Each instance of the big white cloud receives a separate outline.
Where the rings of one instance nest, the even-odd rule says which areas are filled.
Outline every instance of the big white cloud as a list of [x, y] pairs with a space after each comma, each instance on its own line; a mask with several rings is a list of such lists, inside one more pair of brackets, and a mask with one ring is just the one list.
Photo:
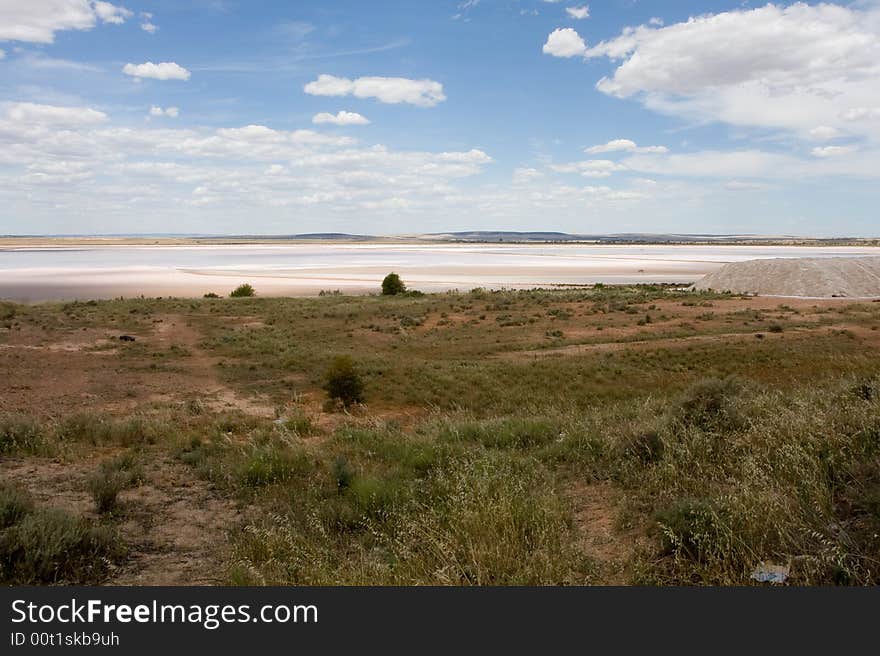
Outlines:
[[323, 74], [315, 80], [306, 84], [303, 89], [307, 94], [321, 96], [345, 96], [352, 95], [359, 98], [374, 98], [384, 103], [394, 104], [407, 103], [423, 107], [432, 107], [446, 100], [441, 83], [428, 79], [419, 80], [396, 77], [363, 77], [352, 79]]
[[333, 124], [342, 126], [349, 125], [366, 125], [370, 123], [369, 119], [358, 113], [346, 111], [340, 111], [335, 115], [328, 112], [322, 112], [313, 116], [312, 121], [315, 124]]
[[53, 43], [56, 32], [66, 30], [91, 30], [98, 21], [105, 23], [120, 24], [132, 15], [131, 11], [108, 2], [89, 0], [0, 0], [0, 41], [4, 40], [40, 43]]
[[[810, 5], [800, 2], [786, 7], [770, 4], [760, 8], [700, 16], [664, 27], [648, 25], [625, 29], [619, 36], [583, 50], [585, 58], [606, 57], [619, 63], [615, 71], [596, 84], [601, 92], [621, 98], [638, 97], [649, 107], [658, 111], [739, 125], [790, 129], [806, 135], [818, 126], [845, 128], [847, 113], [859, 108], [880, 106], [880, 13], [875, 2], [846, 7], [830, 4]], [[880, 129], [866, 125], [859, 127], [863, 134], [878, 134]], [[572, 39], [568, 57], [579, 53]]]
[[191, 75], [190, 71], [174, 62], [168, 62], [154, 63], [149, 61], [142, 64], [135, 64], [129, 63], [124, 66], [122, 70], [124, 74], [137, 78], [150, 78], [160, 80], [188, 80]]

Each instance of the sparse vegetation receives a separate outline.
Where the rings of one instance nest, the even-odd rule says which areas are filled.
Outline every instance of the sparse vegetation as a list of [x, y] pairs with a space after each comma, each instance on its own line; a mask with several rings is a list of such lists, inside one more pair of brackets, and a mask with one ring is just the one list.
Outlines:
[[[166, 501], [154, 519], [142, 505], [153, 484], [123, 494], [145, 477], [181, 477], [207, 497], [241, 510], [208, 529], [219, 546], [211, 581], [252, 584], [569, 584], [623, 582], [643, 584], [746, 584], [761, 560], [791, 566], [791, 584], [877, 584], [880, 580], [880, 398], [876, 357], [880, 303], [779, 302], [655, 286], [603, 286], [569, 289], [354, 297], [334, 293], [303, 299], [134, 299], [58, 305], [10, 306], [13, 323], [0, 338], [29, 348], [0, 350], [9, 372], [0, 424], [0, 477], [17, 485], [0, 485], [0, 540], [4, 582], [103, 582], [121, 557], [119, 531], [147, 531], [165, 521]], [[114, 355], [54, 353], [44, 346], [125, 333], [137, 335], [136, 343], [94, 342]], [[49, 367], [65, 387], [45, 387]], [[592, 548], [596, 531], [604, 531], [601, 549]], [[58, 509], [41, 488], [57, 491]], [[330, 407], [347, 413], [321, 413], [325, 397]]]

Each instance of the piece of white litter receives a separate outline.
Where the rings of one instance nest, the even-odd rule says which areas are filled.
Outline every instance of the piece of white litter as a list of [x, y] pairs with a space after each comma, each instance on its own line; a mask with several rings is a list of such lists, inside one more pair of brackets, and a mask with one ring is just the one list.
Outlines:
[[785, 582], [789, 575], [790, 567], [783, 565], [777, 565], [763, 561], [757, 565], [750, 578], [759, 582], [767, 582], [776, 584], [780, 584]]

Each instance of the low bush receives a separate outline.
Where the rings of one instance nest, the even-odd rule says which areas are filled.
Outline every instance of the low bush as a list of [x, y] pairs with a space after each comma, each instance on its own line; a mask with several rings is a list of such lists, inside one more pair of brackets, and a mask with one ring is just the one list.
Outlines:
[[397, 295], [406, 292], [406, 287], [400, 277], [397, 273], [391, 272], [383, 280], [381, 285], [382, 291], [382, 295]]
[[364, 385], [361, 377], [352, 360], [349, 356], [338, 356], [333, 362], [325, 375], [324, 388], [331, 400], [339, 400], [346, 407], [363, 401]]
[[252, 285], [245, 283], [235, 288], [230, 294], [230, 298], [245, 298], [254, 297], [256, 293]]
[[123, 545], [109, 528], [92, 524], [86, 520], [57, 509], [42, 509], [27, 513], [12, 525], [0, 531], [0, 583], [15, 585], [54, 584], [60, 583], [81, 585], [99, 583], [105, 578], [112, 563], [121, 559], [124, 554]]
[[742, 420], [735, 401], [744, 388], [743, 382], [733, 376], [722, 379], [708, 378], [698, 381], [690, 386], [682, 396], [674, 413], [674, 419], [685, 425], [694, 426], [704, 430], [731, 430], [740, 426]]
[[34, 506], [33, 502], [29, 496], [16, 487], [4, 482], [0, 482], [0, 530], [7, 528], [18, 522], [34, 510]]
[[33, 454], [38, 453], [47, 445], [43, 429], [39, 423], [27, 417], [16, 415], [0, 415], [0, 455], [25, 454]]
[[97, 471], [88, 478], [87, 485], [95, 504], [97, 512], [102, 514], [111, 512], [116, 509], [118, 494], [123, 490], [138, 485], [143, 479], [143, 470], [133, 453], [126, 453], [101, 464]]

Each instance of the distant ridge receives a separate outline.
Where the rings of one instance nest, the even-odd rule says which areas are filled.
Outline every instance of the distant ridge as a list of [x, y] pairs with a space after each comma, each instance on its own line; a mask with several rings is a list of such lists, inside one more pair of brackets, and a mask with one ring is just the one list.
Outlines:
[[128, 233], [106, 234], [0, 235], [1, 240], [63, 240], [102, 243], [113, 240], [150, 241], [157, 244], [163, 241], [172, 243], [215, 244], [303, 242], [448, 243], [508, 243], [512, 244], [567, 243], [622, 245], [753, 245], [880, 246], [880, 238], [839, 237], [829, 238], [802, 237], [793, 235], [721, 234], [697, 233], [635, 233], [579, 234], [556, 231], [488, 231], [475, 230], [431, 233], [416, 233], [393, 235], [371, 235], [334, 232], [280, 234], [244, 234]]

